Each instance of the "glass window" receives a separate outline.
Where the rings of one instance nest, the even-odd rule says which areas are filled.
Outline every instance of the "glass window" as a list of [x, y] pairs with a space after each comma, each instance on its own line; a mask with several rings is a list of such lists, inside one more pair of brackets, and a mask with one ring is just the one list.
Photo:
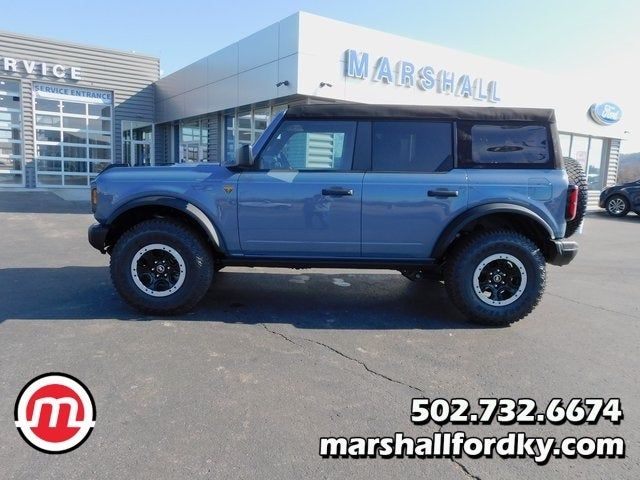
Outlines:
[[36, 117], [36, 125], [40, 126], [59, 127], [60, 125], [60, 116], [49, 115], [37, 114]]
[[36, 129], [36, 139], [37, 141], [60, 142], [60, 130], [52, 130]]
[[87, 172], [87, 162], [81, 161], [65, 161], [64, 164], [64, 168], [65, 172]]
[[589, 142], [589, 138], [585, 136], [573, 135], [570, 157], [578, 161], [582, 166], [586, 172], [586, 167], [588, 155]]
[[0, 122], [5, 122], [13, 124], [20, 124], [21, 120], [21, 114], [18, 112], [0, 111]]
[[471, 148], [471, 159], [474, 164], [495, 165], [509, 164], [526, 165], [536, 165], [547, 164], [550, 160], [547, 130], [545, 126], [539, 125], [509, 125], [487, 124], [476, 124], [471, 126], [470, 132]]
[[110, 162], [93, 162], [91, 163], [90, 164], [90, 172], [95, 173], [99, 173], [103, 170], [109, 165], [110, 165]]
[[64, 158], [87, 158], [87, 147], [64, 146]]
[[60, 102], [56, 100], [51, 100], [47, 99], [37, 98], [35, 102], [35, 107], [37, 111], [58, 112], [60, 111]]
[[17, 185], [21, 184], [22, 180], [22, 175], [20, 174], [12, 173], [6, 174], [8, 173], [0, 173], [0, 184], [5, 185]]
[[254, 135], [253, 142], [255, 142], [264, 131], [267, 127], [269, 121], [270, 115], [269, 116], [270, 110], [271, 109], [267, 108], [263, 109], [258, 109], [254, 111]]
[[36, 144], [36, 153], [38, 157], [61, 157], [61, 145], [56, 145]]
[[111, 135], [109, 134], [95, 133], [89, 133], [88, 138], [89, 138], [89, 142], [90, 144], [99, 145], [110, 145], [111, 143]]
[[18, 81], [6, 79], [0, 79], [0, 94], [13, 95], [20, 96], [20, 82]]
[[65, 128], [82, 129], [86, 129], [86, 119], [84, 118], [72, 117], [63, 117], [63, 127]]
[[151, 124], [147, 124], [140, 126], [135, 126], [132, 130], [132, 134], [133, 140], [148, 141], [152, 141], [152, 128], [153, 128]]
[[111, 106], [106, 106], [99, 104], [88, 104], [88, 114], [92, 116], [100, 116], [110, 118], [111, 116]]
[[225, 132], [225, 162], [229, 163], [233, 163], [235, 160], [235, 142], [236, 138], [235, 133], [235, 114], [228, 114], [224, 116]]
[[0, 79], [0, 185], [17, 185], [22, 184], [23, 178], [22, 131], [22, 123], [21, 112], [22, 108], [21, 93], [21, 81], [6, 79]]
[[64, 184], [66, 185], [79, 186], [86, 186], [88, 182], [88, 180], [86, 176], [79, 176], [75, 175], [73, 176], [68, 175], [64, 175]]
[[38, 159], [37, 163], [37, 167], [39, 171], [50, 171], [57, 172], [61, 171], [61, 167], [62, 163], [60, 160], [52, 160]]
[[330, 169], [339, 170], [350, 170], [352, 164], [356, 123], [352, 121], [320, 121], [305, 120], [301, 121], [285, 121], [265, 149], [260, 159], [261, 169], [322, 170]]
[[111, 130], [111, 121], [102, 119], [94, 119], [88, 118], [88, 130], [97, 130], [101, 131], [110, 132]]
[[21, 130], [20, 128], [14, 128], [8, 127], [10, 128], [0, 126], [0, 140], [20, 140]]
[[568, 157], [570, 153], [571, 141], [571, 135], [567, 134], [559, 134], [561, 149], [563, 157]]
[[8, 95], [4, 95], [0, 94], [0, 107], [2, 107], [10, 109], [19, 110], [21, 105], [20, 98], [19, 96]]
[[22, 166], [21, 160], [17, 158], [4, 158], [0, 157], [0, 171], [5, 170], [21, 170]]
[[62, 101], [62, 109], [63, 113], [67, 114], [71, 114], [86, 115], [86, 104], [66, 101]]
[[248, 113], [239, 114], [238, 119], [238, 141], [239, 145], [252, 144], [252, 137], [251, 112], [246, 112]]
[[587, 177], [589, 189], [600, 190], [604, 184], [604, 177], [602, 169], [603, 144], [603, 140], [598, 138], [591, 138], [589, 147], [588, 160], [588, 166]]
[[62, 185], [62, 176], [60, 175], [38, 175], [38, 176], [37, 180], [39, 185]]
[[111, 149], [109, 148], [100, 148], [90, 147], [89, 150], [89, 158], [91, 159], [106, 160], [110, 160], [111, 158]]
[[85, 144], [87, 140], [87, 135], [85, 131], [75, 132], [69, 132], [65, 131], [63, 137], [63, 142], [68, 143]]
[[453, 169], [452, 136], [452, 127], [450, 123], [440, 122], [412, 121], [391, 121], [389, 122], [374, 122], [372, 133], [372, 166], [374, 171], [421, 172], [439, 172]]
[[0, 156], [17, 156], [21, 155], [21, 144], [16, 142], [4, 142], [0, 139]]

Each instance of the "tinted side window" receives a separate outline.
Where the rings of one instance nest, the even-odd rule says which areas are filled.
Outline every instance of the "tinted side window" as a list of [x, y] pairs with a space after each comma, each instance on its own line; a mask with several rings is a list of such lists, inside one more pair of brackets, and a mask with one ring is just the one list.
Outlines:
[[406, 172], [439, 172], [453, 169], [452, 134], [452, 123], [440, 122], [416, 121], [390, 121], [388, 122], [373, 122], [372, 165], [373, 171]]
[[260, 157], [260, 169], [323, 170], [350, 170], [352, 165], [356, 126], [356, 121], [286, 120], [270, 140]]
[[549, 150], [548, 131], [545, 125], [489, 124], [473, 124], [466, 127], [466, 139], [470, 144], [470, 155], [463, 155], [464, 159], [468, 162], [470, 156], [471, 166], [498, 166], [504, 164], [515, 166], [533, 166], [540, 167], [547, 166], [551, 160]]

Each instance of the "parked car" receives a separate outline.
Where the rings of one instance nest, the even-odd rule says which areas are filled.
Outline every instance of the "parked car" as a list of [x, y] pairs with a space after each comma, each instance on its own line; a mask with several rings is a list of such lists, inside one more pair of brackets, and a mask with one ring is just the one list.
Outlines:
[[413, 280], [429, 274], [443, 280], [453, 303], [473, 321], [493, 325], [508, 325], [526, 316], [540, 302], [547, 276], [545, 264], [566, 265], [577, 255], [578, 243], [566, 239], [578, 230], [586, 207], [586, 181], [580, 165], [568, 159], [565, 170], [553, 110], [539, 109], [467, 108], [325, 104], [293, 106], [276, 117], [253, 146], [240, 148], [235, 162], [224, 165], [202, 163], [149, 168], [113, 167], [100, 174], [92, 184], [92, 203], [98, 223], [89, 228], [89, 242], [96, 248], [111, 255], [111, 277], [117, 291], [130, 305], [151, 314], [171, 314], [192, 309], [209, 289], [215, 272], [226, 266], [385, 268], [399, 270]]
[[616, 217], [621, 217], [626, 215], [631, 211], [640, 214], [640, 179], [635, 181], [607, 188], [600, 193], [599, 206], [605, 209], [609, 215]]

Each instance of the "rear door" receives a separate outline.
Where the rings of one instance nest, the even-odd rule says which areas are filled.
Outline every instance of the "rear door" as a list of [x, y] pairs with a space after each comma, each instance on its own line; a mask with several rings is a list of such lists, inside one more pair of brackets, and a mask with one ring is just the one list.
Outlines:
[[352, 169], [357, 125], [355, 121], [341, 120], [300, 120], [290, 119], [284, 121], [257, 159], [257, 170], [243, 172], [238, 183], [238, 211], [239, 233], [242, 250], [245, 255], [260, 255], [274, 257], [360, 257], [361, 227], [360, 223], [363, 173]]
[[366, 173], [363, 185], [362, 238], [362, 257], [412, 259], [428, 259], [441, 232], [452, 219], [466, 209], [468, 194], [466, 171], [454, 169], [454, 138], [452, 122], [417, 120], [403, 121], [372, 121], [372, 160], [371, 171]]

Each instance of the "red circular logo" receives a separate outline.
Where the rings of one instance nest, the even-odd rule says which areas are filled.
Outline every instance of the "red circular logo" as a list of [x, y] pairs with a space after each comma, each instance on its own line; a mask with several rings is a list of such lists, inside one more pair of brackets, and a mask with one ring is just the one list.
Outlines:
[[16, 427], [24, 440], [30, 445], [36, 449], [46, 453], [66, 453], [80, 446], [90, 435], [95, 424], [96, 412], [94, 400], [88, 388], [77, 379], [65, 373], [52, 372], [41, 375], [28, 382], [17, 397], [14, 414]]

